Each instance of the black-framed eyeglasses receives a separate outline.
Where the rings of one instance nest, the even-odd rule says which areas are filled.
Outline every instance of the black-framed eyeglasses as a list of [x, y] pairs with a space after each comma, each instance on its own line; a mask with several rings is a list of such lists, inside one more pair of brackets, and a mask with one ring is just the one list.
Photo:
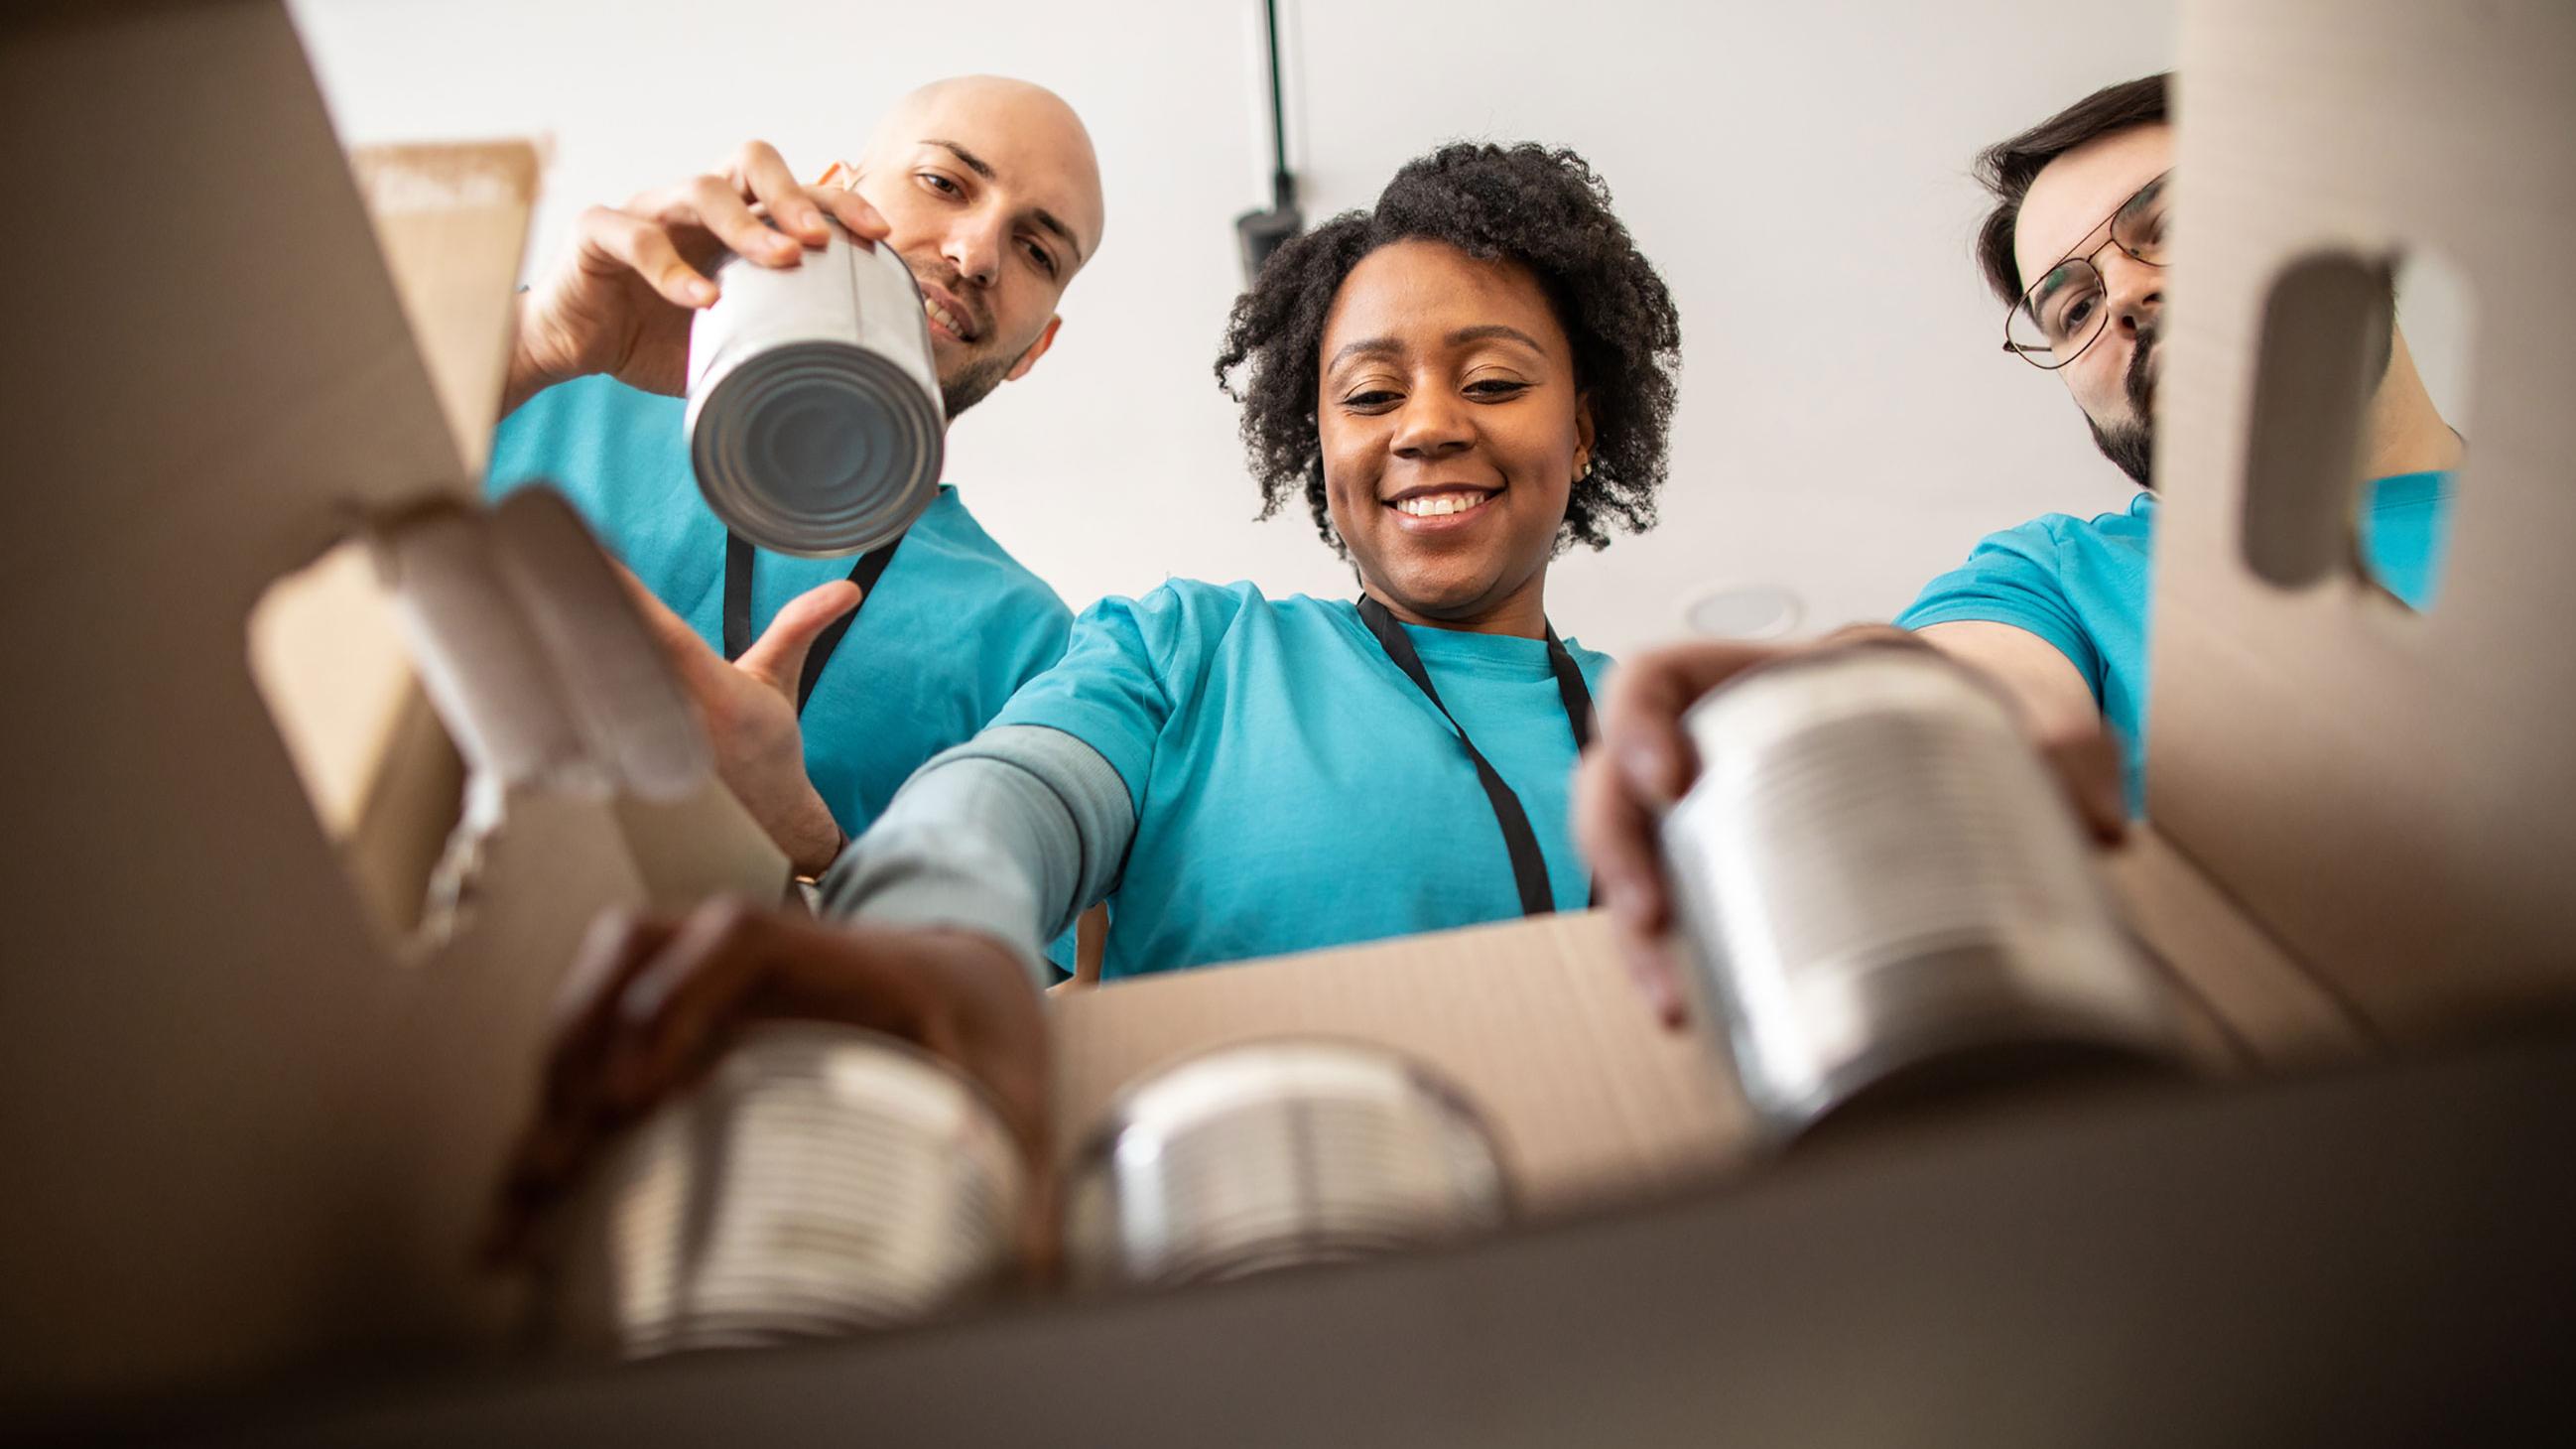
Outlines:
[[2144, 184], [2092, 231], [2108, 228], [2108, 238], [2084, 251], [2070, 253], [2037, 279], [2007, 313], [2004, 349], [2041, 370], [2056, 370], [2072, 363], [2101, 336], [2109, 312], [2106, 283], [2094, 260], [2104, 248], [2114, 246], [2139, 263], [2161, 268], [2165, 264], [2168, 204], [2172, 173], [2169, 169]]

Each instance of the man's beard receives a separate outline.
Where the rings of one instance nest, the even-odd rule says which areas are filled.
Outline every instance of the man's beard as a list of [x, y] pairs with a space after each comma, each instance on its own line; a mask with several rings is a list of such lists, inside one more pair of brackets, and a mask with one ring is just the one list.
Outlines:
[[[2160, 339], [2155, 325], [2140, 326], [2123, 390], [2133, 413], [2129, 420], [2106, 427], [2087, 415], [2088, 426], [2099, 451], [2141, 487], [2152, 489], [2154, 381], [2149, 372]], [[2374, 390], [2392, 366], [2395, 335], [2395, 287], [2393, 273], [2384, 281], [2382, 325], [2373, 340], [2373, 360], [2366, 373]]]
[[[1004, 381], [1016, 357], [973, 355], [940, 381], [945, 415], [950, 422], [987, 396]], [[994, 324], [986, 308], [966, 290], [966, 284], [954, 268], [924, 263], [907, 256], [904, 263], [914, 274], [917, 287], [934, 281], [974, 315], [969, 319], [980, 337], [990, 337]]]
[[942, 378], [941, 391], [947, 419], [952, 422], [966, 410], [987, 396], [1004, 381], [1014, 360], [1006, 357], [991, 357], [973, 360], [956, 369], [951, 377]]
[[2142, 488], [2152, 488], [2154, 382], [2150, 371], [2159, 339], [2156, 329], [2152, 325], [2140, 327], [2122, 388], [2133, 413], [2129, 419], [2107, 426], [2087, 415], [2088, 426], [2099, 451]]

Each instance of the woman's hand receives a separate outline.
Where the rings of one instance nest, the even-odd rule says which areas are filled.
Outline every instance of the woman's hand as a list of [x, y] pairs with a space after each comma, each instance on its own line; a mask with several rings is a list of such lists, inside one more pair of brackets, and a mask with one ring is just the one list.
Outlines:
[[[747, 1020], [797, 1019], [845, 1023], [898, 1037], [952, 1063], [986, 1089], [1025, 1154], [1034, 1183], [1042, 1183], [1046, 1156], [1047, 1043], [1040, 1001], [1018, 956], [991, 938], [970, 931], [824, 922], [717, 901], [680, 920], [604, 916], [587, 938], [561, 993], [538, 1109], [512, 1160], [490, 1247], [499, 1260], [523, 1254], [536, 1216], [565, 1195], [602, 1142], [703, 1078]], [[1032, 1192], [1026, 1233], [1039, 1242], [1043, 1192]]]
[[828, 239], [827, 216], [866, 243], [886, 237], [888, 225], [869, 203], [852, 191], [800, 184], [776, 149], [757, 141], [746, 143], [723, 169], [639, 194], [620, 207], [594, 206], [579, 216], [572, 245], [540, 282], [519, 298], [502, 407], [505, 416], [546, 386], [601, 372], [646, 391], [675, 395], [685, 386], [688, 335], [693, 312], [715, 302], [719, 289], [706, 272], [728, 250], [758, 265], [782, 269], [798, 265], [806, 247], [821, 248]]

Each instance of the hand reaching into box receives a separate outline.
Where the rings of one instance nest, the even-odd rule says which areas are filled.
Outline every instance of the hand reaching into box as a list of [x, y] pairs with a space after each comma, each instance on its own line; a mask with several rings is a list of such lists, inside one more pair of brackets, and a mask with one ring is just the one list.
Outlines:
[[[1657, 832], [1661, 819], [1690, 788], [1700, 768], [1682, 718], [1700, 698], [1744, 672], [1795, 655], [1868, 643], [1933, 651], [1934, 646], [1905, 630], [1873, 625], [1849, 628], [1815, 641], [1789, 644], [1707, 641], [1671, 646], [1627, 661], [1611, 676], [1600, 704], [1597, 737], [1578, 767], [1573, 811], [1576, 837], [1618, 931], [1633, 976], [1654, 1010], [1669, 1024], [1680, 1025], [1685, 1009], [1671, 943], [1674, 915]], [[2040, 716], [2009, 679], [1962, 662], [2012, 703], [2025, 733], [2049, 764], [2079, 816], [2098, 840], [2117, 841], [2125, 829], [2116, 749], [2096, 718], [2081, 727], [2039, 725]]]
[[[538, 1109], [512, 1160], [490, 1246], [496, 1260], [524, 1255], [538, 1214], [565, 1197], [604, 1142], [698, 1081], [725, 1053], [737, 1028], [753, 1020], [815, 1020], [860, 1027], [908, 1042], [954, 1065], [983, 1090], [1022, 1149], [1034, 1183], [1045, 1165], [1047, 1048], [1042, 1006], [1018, 955], [974, 931], [823, 922], [718, 900], [679, 920], [602, 916], [586, 940], [559, 1000]], [[1026, 1244], [1037, 1247], [1044, 1193], [1032, 1193]]]

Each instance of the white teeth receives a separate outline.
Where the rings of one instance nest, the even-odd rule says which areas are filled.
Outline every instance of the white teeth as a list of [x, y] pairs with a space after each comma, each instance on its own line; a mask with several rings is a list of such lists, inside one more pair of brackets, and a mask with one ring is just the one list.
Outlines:
[[956, 320], [932, 299], [926, 297], [922, 300], [925, 312], [934, 320], [956, 337], [963, 338], [965, 334], [963, 329]]
[[1486, 495], [1479, 493], [1449, 493], [1414, 497], [1398, 501], [1394, 507], [1409, 516], [1422, 517], [1444, 516], [1471, 510], [1482, 505], [1486, 500]]

